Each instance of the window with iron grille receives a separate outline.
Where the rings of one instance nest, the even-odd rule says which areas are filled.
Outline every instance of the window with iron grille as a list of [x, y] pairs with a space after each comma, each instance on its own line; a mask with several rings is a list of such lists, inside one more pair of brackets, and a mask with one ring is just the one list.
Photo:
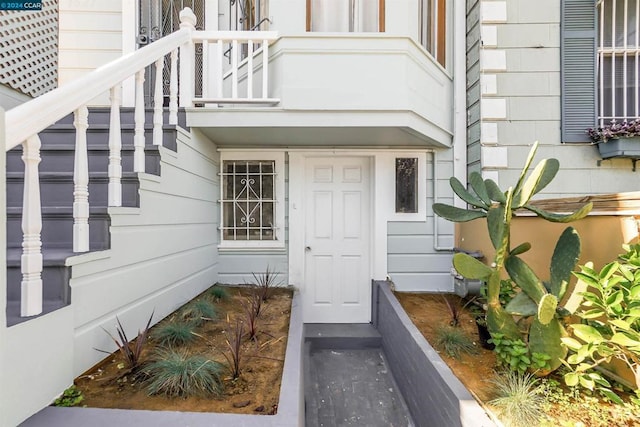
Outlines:
[[561, 97], [562, 119], [562, 142], [592, 142], [585, 129], [609, 124], [613, 120], [620, 122], [640, 117], [640, 108], [638, 92], [639, 87], [640, 53], [639, 32], [640, 12], [640, 0], [561, 0]]
[[276, 195], [275, 190], [275, 160], [225, 160], [222, 164], [222, 177], [223, 197], [221, 201], [222, 207], [222, 239], [234, 241], [272, 241], [276, 239], [275, 226]]
[[640, 49], [640, 33], [638, 29], [640, 24], [640, 0], [601, 0], [597, 3], [598, 25], [597, 69], [598, 99], [598, 119], [600, 127], [614, 121], [632, 120], [640, 116], [640, 101], [638, 97], [640, 63], [639, 59]]

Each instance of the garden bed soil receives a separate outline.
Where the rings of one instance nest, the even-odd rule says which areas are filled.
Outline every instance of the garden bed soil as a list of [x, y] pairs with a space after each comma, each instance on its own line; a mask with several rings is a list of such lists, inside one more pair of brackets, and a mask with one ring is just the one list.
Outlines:
[[[81, 406], [104, 408], [250, 414], [274, 414], [277, 410], [287, 339], [291, 309], [292, 291], [284, 288], [276, 288], [272, 297], [264, 303], [258, 323], [257, 340], [244, 339], [242, 349], [241, 376], [234, 380], [227, 371], [224, 375], [224, 393], [220, 396], [207, 396], [183, 398], [160, 395], [148, 396], [144, 379], [135, 375], [120, 375], [123, 360], [119, 353], [114, 353], [77, 378], [74, 383], [84, 396]], [[246, 286], [236, 287], [227, 287], [230, 299], [214, 302], [219, 314], [216, 319], [207, 321], [195, 331], [199, 336], [192, 343], [184, 345], [191, 354], [201, 354], [214, 361], [227, 365], [223, 352], [228, 352], [225, 340], [227, 324], [235, 325], [236, 319], [244, 319], [244, 305], [250, 291]], [[142, 356], [142, 363], [151, 360], [155, 349], [163, 347], [155, 340], [150, 337]], [[150, 329], [153, 337], [153, 330], [178, 316], [176, 311]], [[135, 331], [145, 325], [123, 325], [127, 331]], [[195, 298], [210, 298], [206, 292]]]
[[[473, 314], [467, 309], [461, 309], [459, 325], [473, 340], [477, 349], [476, 354], [464, 354], [457, 359], [438, 350], [440, 356], [469, 391], [486, 409], [493, 410], [488, 402], [495, 397], [493, 381], [497, 376], [497, 367], [495, 353], [480, 346], [477, 328]], [[633, 411], [592, 397], [579, 401], [573, 401], [567, 396], [567, 401], [562, 404], [552, 402], [546, 410], [546, 418], [541, 425], [545, 427], [557, 426], [612, 427], [640, 427], [640, 416], [634, 416]], [[436, 343], [436, 330], [449, 322], [452, 317], [442, 294], [414, 293], [394, 292], [396, 297], [409, 317], [429, 343]], [[454, 295], [449, 295], [450, 301], [459, 302], [458, 308], [464, 305], [465, 301]], [[559, 382], [563, 381], [559, 378], [555, 378]]]
[[[494, 368], [496, 364], [495, 352], [481, 347], [475, 320], [471, 313], [466, 310], [460, 310], [459, 327], [472, 338], [477, 349], [477, 354], [464, 354], [457, 359], [440, 352], [439, 353], [458, 378], [477, 399], [484, 402], [492, 398], [492, 387], [490, 381], [495, 375]], [[395, 295], [412, 321], [430, 343], [436, 343], [436, 332], [438, 328], [448, 324], [451, 319], [448, 308], [443, 296], [439, 294], [411, 293], [396, 292]], [[453, 301], [458, 301], [458, 297], [451, 297]]]

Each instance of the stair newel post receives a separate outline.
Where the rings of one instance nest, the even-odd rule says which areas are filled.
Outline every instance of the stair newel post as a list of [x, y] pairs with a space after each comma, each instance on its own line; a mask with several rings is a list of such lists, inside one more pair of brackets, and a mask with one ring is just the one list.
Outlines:
[[[194, 81], [195, 73], [194, 69], [195, 55], [194, 43], [192, 38], [187, 42], [180, 46], [180, 94], [179, 101], [181, 107], [190, 107], [192, 103], [194, 91]], [[180, 29], [186, 28], [192, 33], [195, 29], [197, 18], [190, 8], [186, 7], [179, 13], [180, 21]]]
[[121, 92], [121, 86], [118, 84], [110, 89], [110, 101], [111, 105], [110, 116], [109, 145], [109, 160], [108, 173], [109, 177], [108, 194], [109, 206], [118, 207], [122, 205], [122, 196], [121, 179], [122, 175], [121, 156], [121, 129], [120, 114]]
[[41, 240], [42, 220], [39, 175], [39, 164], [41, 160], [40, 152], [41, 142], [37, 134], [26, 140], [23, 144], [23, 154], [22, 159], [25, 166], [22, 225], [23, 237], [21, 263], [22, 280], [21, 285], [21, 317], [36, 315], [42, 313], [43, 297], [42, 272], [43, 268], [43, 258], [41, 250], [42, 244]]
[[162, 128], [163, 124], [163, 104], [164, 100], [163, 95], [163, 75], [164, 57], [160, 57], [155, 63], [154, 101], [153, 126], [153, 145], [157, 146], [162, 145], [162, 140], [163, 132]]
[[134, 119], [135, 123], [134, 128], [134, 172], [145, 172], [145, 156], [144, 152], [145, 142], [144, 128], [145, 120], [144, 91], [143, 85], [145, 80], [145, 70], [144, 68], [136, 73], [135, 82], [135, 98]]
[[169, 125], [177, 125], [178, 121], [177, 115], [178, 109], [178, 76], [177, 72], [178, 66], [178, 49], [173, 49], [170, 55], [170, 65], [169, 108]]
[[74, 124], [76, 131], [74, 170], [73, 215], [74, 219], [73, 228], [73, 252], [87, 252], [89, 248], [89, 196], [88, 185], [89, 181], [87, 143], [88, 114], [88, 110], [86, 106], [82, 106], [74, 112]]

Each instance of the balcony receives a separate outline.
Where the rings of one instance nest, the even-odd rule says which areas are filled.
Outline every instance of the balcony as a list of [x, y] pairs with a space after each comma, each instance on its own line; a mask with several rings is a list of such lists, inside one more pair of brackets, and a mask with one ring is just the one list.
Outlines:
[[[202, 103], [195, 99], [187, 115], [187, 125], [199, 128], [210, 138], [221, 146], [397, 146], [450, 146], [452, 137], [453, 88], [451, 75], [411, 38], [377, 33], [347, 34], [308, 33], [303, 35], [281, 37], [268, 47], [268, 94], [263, 95], [263, 102], [253, 99], [248, 102], [227, 102], [217, 94], [236, 90], [234, 96], [245, 99], [264, 92], [261, 75], [264, 69], [261, 51], [256, 51], [253, 58], [237, 62], [232, 55], [228, 65], [205, 60], [203, 76], [216, 75], [207, 68], [225, 66], [229, 69], [220, 83], [203, 85]], [[252, 88], [250, 97], [246, 89], [250, 84]]]

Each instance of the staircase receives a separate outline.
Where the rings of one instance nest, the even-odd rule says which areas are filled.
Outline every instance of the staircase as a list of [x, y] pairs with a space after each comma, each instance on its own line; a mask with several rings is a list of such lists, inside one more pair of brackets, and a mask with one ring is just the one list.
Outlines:
[[[43, 315], [69, 304], [72, 300], [69, 282], [72, 268], [65, 266], [66, 259], [75, 255], [72, 242], [73, 214], [75, 131], [73, 123], [73, 115], [69, 115], [40, 133], [42, 161], [39, 166], [42, 210], [43, 300]], [[107, 108], [91, 108], [89, 112], [89, 127], [87, 131], [87, 145], [89, 169], [89, 216], [90, 252], [110, 249], [110, 217], [108, 211], [109, 116], [111, 111]], [[7, 325], [11, 326], [32, 318], [20, 316], [21, 268], [22, 243], [23, 235], [21, 227], [24, 179], [24, 164], [22, 160], [22, 147], [19, 146], [7, 152], [6, 188], [7, 192]], [[133, 172], [134, 108], [123, 108], [120, 113], [122, 134], [122, 207], [139, 207], [139, 189], [138, 173]], [[146, 173], [160, 175], [160, 148], [152, 144], [152, 110], [147, 110], [145, 116], [145, 143]], [[164, 124], [162, 144], [167, 149], [176, 150], [176, 126]], [[185, 127], [185, 114], [182, 110], [178, 116], [178, 125]], [[169, 123], [166, 116], [162, 123]]]

